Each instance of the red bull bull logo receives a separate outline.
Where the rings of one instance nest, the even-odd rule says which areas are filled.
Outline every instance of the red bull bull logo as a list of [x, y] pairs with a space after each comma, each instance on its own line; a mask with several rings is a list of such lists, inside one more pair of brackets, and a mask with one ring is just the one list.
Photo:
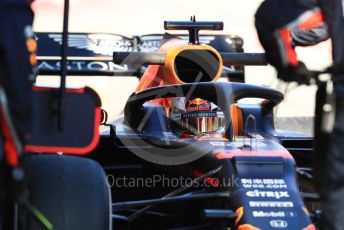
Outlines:
[[188, 106], [189, 105], [199, 105], [204, 104], [209, 102], [205, 100], [200, 98], [196, 98], [192, 100], [189, 100]]

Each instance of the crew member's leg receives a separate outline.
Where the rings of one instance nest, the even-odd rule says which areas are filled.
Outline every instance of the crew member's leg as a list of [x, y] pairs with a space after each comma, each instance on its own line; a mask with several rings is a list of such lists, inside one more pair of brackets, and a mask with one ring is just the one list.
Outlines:
[[331, 1], [325, 0], [321, 0], [322, 8], [331, 34], [332, 42], [333, 57], [335, 66], [339, 67], [340, 72], [334, 74], [336, 89], [337, 104], [336, 113], [336, 117], [334, 127], [328, 141], [328, 147], [327, 151], [323, 150], [316, 153], [318, 157], [314, 160], [322, 163], [317, 164], [316, 170], [318, 174], [316, 178], [317, 183], [322, 199], [323, 208], [322, 229], [343, 229], [344, 223], [344, 138], [344, 70], [344, 30], [344, 8], [342, 0], [335, 0]]
[[[1, 10], [0, 15], [0, 84], [5, 90], [8, 101], [11, 117], [19, 138], [24, 145], [26, 136], [30, 130], [31, 112], [31, 105], [32, 101], [31, 96], [32, 69], [32, 65], [35, 64], [35, 57], [36, 47], [31, 28], [33, 18], [33, 14], [29, 6], [25, 7], [18, 7], [12, 6]], [[3, 145], [1, 145], [0, 168], [0, 229], [12, 229], [11, 213], [12, 207], [10, 197], [11, 193], [7, 190], [12, 188], [9, 184], [9, 172], [5, 158], [3, 149]], [[1, 139], [1, 144], [4, 143]]]
[[[322, 200], [322, 204], [323, 214], [322, 218], [321, 229], [328, 229], [335, 230], [343, 229], [344, 223], [344, 146], [344, 107], [343, 98], [337, 100], [336, 118], [334, 128], [328, 139], [328, 143], [324, 146], [328, 148], [326, 152], [323, 148], [316, 148], [316, 153], [318, 157], [315, 159], [317, 167], [315, 168], [317, 181]], [[316, 140], [318, 145], [325, 144], [320, 138]], [[322, 138], [326, 138], [326, 134], [321, 134]]]
[[9, 7], [1, 11], [0, 20], [0, 83], [3, 87], [5, 89], [8, 100], [11, 116], [20, 140], [24, 143], [27, 135], [30, 131], [31, 111], [32, 98], [31, 87], [33, 78], [32, 67], [36, 61], [35, 56], [36, 48], [36, 44], [33, 38], [32, 26], [33, 14], [30, 8], [18, 7]]

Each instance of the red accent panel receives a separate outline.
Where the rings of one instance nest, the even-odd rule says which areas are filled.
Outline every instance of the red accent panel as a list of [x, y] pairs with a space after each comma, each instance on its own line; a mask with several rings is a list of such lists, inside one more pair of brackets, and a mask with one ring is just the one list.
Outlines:
[[[145, 71], [135, 91], [135, 92], [139, 92], [144, 90], [150, 88], [158, 86], [163, 86], [167, 84], [163, 79], [165, 72], [164, 68], [162, 66], [158, 65], [149, 65]], [[172, 98], [162, 98], [158, 99], [152, 100], [150, 102], [156, 103], [161, 105], [168, 109], [173, 100]], [[170, 47], [174, 45], [175, 43], [180, 42], [181, 39], [177, 38], [174, 39], [169, 41], [159, 48], [159, 51], [165, 51]]]
[[296, 52], [294, 48], [292, 46], [292, 38], [290, 32], [291, 31], [287, 28], [283, 28], [279, 30], [279, 34], [285, 50], [287, 56], [287, 60], [290, 65], [295, 66], [299, 63], [298, 62]]
[[[146, 89], [153, 87], [166, 85], [167, 84], [163, 81], [164, 69], [162, 66], [158, 65], [149, 65], [145, 71], [135, 91], [135, 92], [139, 92]], [[174, 39], [169, 41], [159, 48], [159, 51], [165, 51], [176, 43], [180, 41], [179, 37]]]
[[[209, 177], [204, 180], [205, 182], [206, 183], [213, 186], [213, 187], [217, 187], [219, 186], [219, 182], [216, 178], [210, 177]], [[196, 171], [193, 171], [194, 176], [197, 178], [198, 178], [204, 175], [204, 174], [200, 172], [195, 170]]]
[[244, 214], [244, 210], [243, 207], [239, 207], [236, 211], [237, 217], [235, 220], [235, 225], [239, 225], [238, 224], [242, 218], [243, 214]]
[[138, 92], [139, 92], [145, 89], [157, 86], [159, 86], [162, 80], [162, 70], [160, 66], [158, 65], [149, 65], [141, 78], [141, 79], [135, 91]]
[[299, 24], [298, 27], [299, 30], [309, 30], [324, 25], [325, 22], [323, 13], [319, 11], [313, 14], [305, 21]]
[[286, 150], [214, 150], [213, 152], [216, 156], [216, 158], [220, 160], [223, 159], [232, 158], [238, 156], [248, 156], [271, 157], [275, 157], [292, 158], [291, 154]]
[[312, 224], [310, 225], [309, 225], [305, 228], [302, 230], [316, 230], [316, 227]]
[[191, 136], [191, 134], [187, 133], [183, 133], [181, 136], [181, 138], [190, 138]]
[[8, 165], [12, 167], [14, 167], [18, 166], [19, 162], [19, 154], [15, 144], [12, 138], [9, 127], [4, 118], [3, 111], [1, 111], [1, 120], [2, 132], [4, 139], [4, 145], [5, 159]]
[[[34, 91], [46, 91], [50, 92], [53, 91], [57, 91], [60, 89], [58, 88], [45, 87], [33, 86], [32, 89]], [[85, 88], [77, 88], [73, 89], [75, 88], [70, 89], [72, 88], [68, 88], [64, 90], [66, 91], [64, 92], [75, 93], [81, 94], [85, 92]]]
[[262, 229], [253, 226], [249, 224], [242, 224], [244, 225], [240, 225], [238, 228], [238, 230], [260, 230]]
[[95, 116], [94, 131], [93, 138], [91, 142], [88, 146], [84, 147], [69, 147], [49, 146], [37, 146], [29, 145], [25, 146], [25, 151], [28, 152], [36, 152], [53, 153], [62, 152], [65, 154], [70, 154], [75, 155], [73, 154], [79, 155], [83, 155], [88, 153], [92, 151], [97, 145], [99, 141], [99, 128], [101, 117], [101, 110], [100, 108], [96, 108], [95, 112]]

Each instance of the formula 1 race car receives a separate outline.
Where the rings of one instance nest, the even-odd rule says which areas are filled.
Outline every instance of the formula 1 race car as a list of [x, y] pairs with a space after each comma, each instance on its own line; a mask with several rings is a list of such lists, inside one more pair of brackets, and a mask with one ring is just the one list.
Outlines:
[[[107, 126], [107, 130], [103, 131], [97, 148], [88, 156], [101, 164], [107, 173], [112, 193], [112, 215], [114, 227], [120, 229], [252, 229], [316, 229], [317, 219], [320, 215], [318, 197], [312, 183], [311, 156], [312, 138], [299, 133], [275, 130], [273, 110], [283, 99], [283, 94], [277, 90], [266, 87], [241, 83], [218, 81], [225, 66], [266, 65], [263, 54], [231, 53], [219, 52], [210, 45], [200, 44], [198, 30], [221, 30], [223, 26], [222, 22], [197, 22], [194, 20], [186, 22], [165, 21], [165, 30], [188, 30], [190, 39], [186, 41], [175, 36], [165, 35], [158, 52], [114, 52], [113, 57], [114, 63], [120, 65], [147, 66], [137, 87], [127, 101], [123, 115]], [[262, 98], [261, 104], [242, 104], [239, 100], [246, 98]]]
[[[276, 130], [274, 126], [274, 107], [283, 100], [283, 94], [276, 89], [244, 83], [244, 65], [267, 65], [264, 55], [243, 53], [241, 40], [237, 37], [221, 35], [198, 35], [199, 30], [222, 30], [223, 22], [197, 22], [193, 17], [191, 21], [181, 22], [165, 21], [165, 30], [188, 30], [188, 37], [168, 34], [159, 35], [159, 49], [146, 44], [147, 38], [124, 39], [118, 36], [104, 35], [106, 47], [121, 47], [113, 53], [112, 61], [98, 58], [76, 59], [70, 60], [65, 70], [70, 75], [102, 75], [113, 76], [132, 75], [140, 78], [137, 88], [128, 99], [124, 109], [124, 114], [110, 123], [106, 122], [107, 113], [99, 108], [101, 103], [90, 88], [64, 90], [64, 111], [55, 117], [40, 112], [46, 105], [55, 108], [57, 103], [51, 100], [60, 94], [54, 89], [43, 87], [34, 88], [39, 103], [35, 102], [36, 116], [33, 123], [38, 130], [25, 150], [34, 153], [24, 158], [24, 165], [33, 176], [29, 181], [30, 201], [27, 205], [41, 224], [30, 223], [22, 229], [52, 229], [53, 224], [57, 229], [165, 229], [307, 229], [316, 229], [318, 219], [321, 213], [318, 198], [312, 180], [312, 159], [311, 155], [313, 138], [296, 132]], [[85, 49], [93, 51], [95, 57], [106, 51], [99, 45], [103, 39], [89, 40], [93, 35], [79, 34], [70, 36], [70, 48], [77, 52], [75, 56], [81, 57]], [[37, 33], [43, 51], [58, 49], [63, 36], [56, 34]], [[39, 59], [39, 74], [56, 75], [60, 69], [59, 58]], [[65, 122], [62, 131], [72, 133], [66, 139], [60, 130], [51, 139], [52, 122], [59, 124]], [[239, 101], [245, 98], [261, 98], [261, 103], [245, 104]], [[62, 140], [77, 147], [57, 146]], [[45, 47], [45, 40], [52, 39], [55, 46]], [[42, 140], [51, 142], [49, 147], [40, 146]], [[97, 134], [101, 119], [103, 128], [98, 139]], [[76, 105], [86, 107], [88, 112], [76, 109]], [[46, 156], [44, 152], [57, 152], [61, 154]], [[83, 125], [84, 120], [92, 121], [91, 125]], [[228, 77], [227, 81], [219, 80], [222, 75]], [[43, 57], [52, 55], [38, 52]], [[67, 152], [78, 156], [66, 156]], [[108, 177], [106, 183], [103, 169]], [[205, 39], [209, 45], [201, 44]]]

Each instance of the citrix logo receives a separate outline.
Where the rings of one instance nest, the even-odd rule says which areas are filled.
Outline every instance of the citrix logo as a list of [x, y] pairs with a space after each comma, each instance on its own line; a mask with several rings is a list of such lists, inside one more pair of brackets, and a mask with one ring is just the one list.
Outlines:
[[251, 190], [252, 191], [247, 191], [246, 194], [249, 197], [260, 197], [265, 198], [263, 197], [272, 198], [280, 199], [283, 198], [289, 198], [290, 196], [288, 192], [289, 191], [267, 191]]

